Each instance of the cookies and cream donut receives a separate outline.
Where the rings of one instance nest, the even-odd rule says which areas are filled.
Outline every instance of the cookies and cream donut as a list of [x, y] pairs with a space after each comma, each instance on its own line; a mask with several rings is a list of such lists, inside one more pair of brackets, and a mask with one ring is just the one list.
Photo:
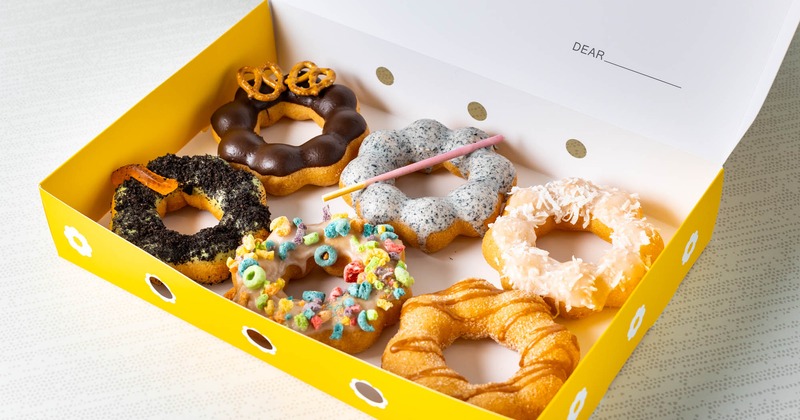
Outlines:
[[[369, 131], [366, 121], [358, 112], [358, 101], [353, 91], [343, 85], [333, 84], [336, 74], [329, 69], [322, 69], [307, 61], [296, 64], [286, 77], [276, 65], [269, 63], [261, 68], [242, 67], [239, 72], [239, 87], [233, 101], [221, 106], [211, 117], [212, 134], [219, 143], [218, 156], [235, 165], [248, 168], [257, 174], [270, 195], [287, 195], [306, 185], [328, 186], [336, 184], [343, 168], [357, 153], [360, 144]], [[284, 117], [294, 120], [312, 120], [322, 128], [322, 133], [310, 139], [300, 146], [296, 146], [265, 140], [260, 133], [261, 129], [272, 125]]]
[[[233, 168], [223, 160], [214, 156], [180, 156], [169, 154], [150, 161], [146, 166], [130, 165], [118, 169], [111, 177], [116, 187], [113, 197], [110, 230], [163, 261], [194, 280], [203, 283], [216, 283], [227, 279], [229, 275], [225, 260], [232, 256], [244, 235], [267, 236], [271, 213], [266, 204], [266, 194], [259, 180], [248, 172]], [[182, 208], [187, 205], [210, 212], [220, 221], [216, 226], [205, 228], [192, 235], [183, 234], [166, 228], [162, 219], [168, 212]]]
[[[545, 407], [578, 364], [580, 353], [577, 338], [564, 327], [553, 321], [550, 307], [536, 294], [519, 290], [504, 291], [495, 287], [484, 279], [465, 279], [442, 291], [410, 298], [403, 306], [398, 333], [387, 344], [382, 357], [382, 368], [433, 389], [467, 402], [513, 418], [536, 418]], [[481, 384], [473, 384], [448, 366], [442, 351], [459, 338], [474, 339], [490, 338], [520, 354], [519, 370], [506, 381]]]
[[[578, 178], [567, 178], [542, 185], [525, 188], [514, 188], [502, 216], [498, 217], [483, 239], [483, 252], [487, 262], [500, 272], [504, 287], [527, 290], [542, 296], [566, 317], [579, 318], [602, 309], [606, 306], [615, 307], [621, 306], [664, 248], [663, 241], [658, 231], [644, 218], [638, 197], [615, 188], [597, 186], [590, 181]], [[611, 247], [596, 264], [577, 258], [561, 263], [549, 256], [548, 252], [535, 246], [537, 239], [554, 229], [589, 231], [611, 243]]]
[[[453, 174], [466, 179], [465, 183], [444, 197], [410, 198], [394, 185], [394, 180], [378, 182], [344, 196], [345, 200], [355, 209], [359, 216], [372, 223], [391, 224], [406, 243], [427, 252], [435, 252], [447, 245], [458, 235], [481, 236], [486, 232], [488, 225], [499, 215], [504, 198], [516, 181], [516, 171], [510, 161], [490, 148], [483, 148], [447, 161], [442, 166]], [[400, 130], [381, 130], [370, 134], [361, 145], [358, 156], [347, 165], [342, 173], [339, 184], [343, 188], [401, 167], [486, 138], [487, 134], [476, 128], [464, 128], [451, 130], [435, 120], [419, 120]]]
[[[345, 215], [335, 215], [321, 223], [307, 225], [297, 217], [291, 221], [283, 216], [273, 220], [271, 234], [263, 241], [249, 236], [245, 237], [234, 258], [228, 261], [233, 280], [233, 288], [226, 293], [226, 297], [252, 310], [286, 326], [347, 353], [358, 353], [372, 345], [386, 326], [397, 322], [403, 302], [410, 296], [414, 279], [409, 275], [404, 260], [404, 246], [388, 225], [372, 225], [359, 220], [351, 220]], [[301, 296], [288, 296], [284, 290], [287, 283], [304, 276], [319, 267], [332, 276], [343, 277], [343, 283], [330, 291], [310, 290], [302, 292]]]

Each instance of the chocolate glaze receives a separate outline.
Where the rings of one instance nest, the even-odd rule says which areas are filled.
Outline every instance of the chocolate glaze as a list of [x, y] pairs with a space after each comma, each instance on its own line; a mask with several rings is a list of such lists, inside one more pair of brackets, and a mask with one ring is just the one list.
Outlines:
[[[354, 93], [347, 87], [335, 84], [324, 89], [317, 96], [299, 96], [286, 88], [276, 100], [265, 102], [248, 98], [247, 93], [240, 88], [236, 92], [234, 100], [220, 107], [211, 117], [212, 128], [221, 140], [218, 149], [219, 156], [230, 162], [245, 165], [263, 176], [285, 176], [307, 167], [323, 167], [333, 165], [342, 159], [349, 144], [363, 135], [367, 130], [366, 120], [357, 112], [357, 99]], [[269, 143], [260, 135], [254, 131], [257, 125], [259, 113], [281, 103], [289, 103], [309, 108], [325, 120], [321, 134], [309, 140], [300, 147], [278, 143]], [[262, 93], [270, 93], [273, 89], [265, 84], [261, 88]]]
[[156, 209], [157, 203], [165, 197], [134, 179], [125, 180], [116, 190], [114, 196], [114, 215], [111, 221], [111, 230], [122, 237], [163, 261], [172, 264], [181, 264], [191, 260], [212, 261], [221, 254], [232, 254], [245, 234], [269, 229], [270, 221], [270, 212], [267, 206], [261, 203], [260, 182], [251, 174], [234, 168], [220, 158], [211, 155], [199, 156], [180, 156], [169, 154], [153, 160], [146, 165], [148, 169], [163, 177], [176, 179], [179, 183], [178, 191], [189, 194], [203, 193], [221, 207], [224, 214], [216, 226], [205, 228], [193, 235], [186, 235], [167, 228]]

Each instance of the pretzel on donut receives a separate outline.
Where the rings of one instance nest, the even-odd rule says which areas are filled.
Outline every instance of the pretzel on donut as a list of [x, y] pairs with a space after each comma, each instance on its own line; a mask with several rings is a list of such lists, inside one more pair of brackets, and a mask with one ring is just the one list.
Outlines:
[[[287, 88], [284, 82], [284, 76], [280, 68], [271, 62], [267, 62], [264, 66], [258, 68], [247, 66], [241, 68], [237, 74], [237, 80], [239, 85], [247, 94], [249, 98], [253, 98], [260, 101], [271, 101], [277, 99], [282, 92]], [[270, 87], [273, 91], [266, 93], [261, 92], [262, 83]]]
[[286, 85], [293, 93], [303, 96], [318, 95], [321, 90], [333, 84], [337, 75], [332, 69], [326, 68], [320, 68], [314, 63], [310, 61], [303, 61], [294, 65], [290, 71], [286, 81]]
[[[270, 236], [264, 241], [250, 237], [245, 237], [234, 258], [227, 260], [234, 284], [225, 296], [233, 301], [286, 326], [347, 353], [358, 353], [370, 347], [377, 339], [385, 326], [396, 323], [403, 303], [411, 294], [411, 286], [415, 280], [408, 273], [404, 260], [404, 246], [388, 225], [374, 226], [339, 214], [318, 224], [306, 225], [298, 217], [291, 221], [283, 216], [273, 220]], [[303, 277], [316, 268], [322, 268], [329, 275], [343, 277], [343, 283], [328, 293], [318, 290], [306, 290], [299, 296], [289, 297], [284, 289], [288, 281]]]
[[[217, 109], [211, 117], [212, 135], [219, 144], [218, 155], [233, 165], [253, 171], [260, 179], [268, 193], [274, 195], [288, 195], [306, 185], [328, 186], [336, 184], [345, 165], [356, 156], [360, 144], [369, 131], [366, 121], [359, 113], [359, 104], [354, 92], [345, 86], [334, 84], [335, 74], [332, 69], [320, 68], [310, 61], [302, 61], [294, 66], [287, 77], [276, 64], [268, 63], [260, 68], [242, 67], [237, 76], [240, 86], [233, 100]], [[260, 132], [285, 117], [294, 120], [312, 120], [322, 129], [322, 133], [297, 146], [262, 137]]]
[[[485, 280], [472, 278], [464, 280], [440, 292], [415, 297], [408, 300], [403, 307], [398, 332], [388, 343], [382, 357], [382, 367], [406, 378], [459, 399], [501, 414], [516, 418], [534, 418], [539, 415], [577, 365], [580, 355], [577, 338], [564, 327], [554, 322], [548, 305], [538, 295], [518, 290], [506, 291], [498, 289]], [[520, 354], [519, 369], [507, 382], [474, 384], [446, 365], [443, 350], [459, 338], [475, 339], [490, 338]]]
[[[576, 178], [567, 178], [542, 185], [526, 188], [515, 188], [507, 202], [503, 215], [498, 218], [484, 237], [482, 248], [487, 262], [500, 272], [503, 287], [528, 290], [542, 296], [566, 318], [580, 318], [601, 310], [606, 306], [617, 307], [621, 306], [664, 248], [660, 234], [643, 216], [638, 197], [615, 188], [599, 187], [587, 180]], [[611, 243], [611, 247], [596, 264], [576, 258], [561, 263], [549, 256], [548, 252], [537, 247], [536, 240], [554, 229], [588, 231]]]

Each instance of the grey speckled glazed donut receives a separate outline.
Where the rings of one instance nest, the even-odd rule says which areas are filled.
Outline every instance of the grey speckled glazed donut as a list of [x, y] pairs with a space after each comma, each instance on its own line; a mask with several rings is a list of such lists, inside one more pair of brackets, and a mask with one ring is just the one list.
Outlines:
[[[361, 217], [374, 224], [390, 224], [405, 242], [426, 252], [434, 252], [446, 246], [458, 235], [478, 237], [483, 235], [500, 212], [504, 199], [516, 182], [516, 172], [511, 162], [490, 148], [482, 148], [471, 153], [445, 162], [442, 166], [452, 173], [468, 181], [444, 197], [427, 197], [411, 199], [394, 185], [394, 180], [375, 183], [362, 190], [353, 192], [343, 197]], [[348, 186], [395, 169], [489, 137], [485, 132], [473, 127], [452, 130], [435, 120], [424, 119], [416, 121], [404, 129], [376, 131], [369, 135], [361, 145], [358, 156], [347, 165], [340, 178], [340, 187]]]

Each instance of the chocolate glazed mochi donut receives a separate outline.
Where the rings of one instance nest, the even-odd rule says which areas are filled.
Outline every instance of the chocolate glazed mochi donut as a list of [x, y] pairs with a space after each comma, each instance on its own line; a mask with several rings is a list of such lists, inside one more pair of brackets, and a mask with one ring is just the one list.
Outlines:
[[[439, 251], [459, 235], [479, 237], [484, 235], [488, 227], [500, 213], [506, 195], [516, 183], [516, 172], [511, 162], [490, 148], [483, 148], [445, 162], [441, 165], [454, 175], [465, 178], [467, 182], [443, 197], [426, 197], [411, 199], [394, 185], [394, 180], [378, 182], [343, 197], [355, 210], [359, 216], [374, 224], [390, 224], [406, 243], [429, 253]], [[362, 145], [358, 156], [347, 165], [340, 178], [340, 187], [346, 187], [387, 172], [489, 137], [484, 131], [470, 127], [452, 130], [435, 120], [422, 119], [401, 130], [380, 130], [369, 135]]]
[[[345, 86], [333, 84], [335, 73], [329, 69], [319, 68], [313, 63], [307, 61], [296, 64], [286, 77], [276, 65], [269, 63], [261, 68], [243, 67], [238, 74], [239, 85], [234, 100], [220, 107], [211, 117], [212, 134], [219, 143], [218, 155], [235, 166], [249, 168], [259, 177], [269, 195], [287, 195], [306, 185], [328, 186], [336, 184], [345, 165], [356, 156], [360, 144], [369, 132], [368, 125], [358, 111], [358, 102], [354, 92]], [[277, 122], [284, 116], [294, 120], [314, 120], [322, 129], [322, 133], [299, 146], [268, 142], [260, 135], [260, 130]]]

